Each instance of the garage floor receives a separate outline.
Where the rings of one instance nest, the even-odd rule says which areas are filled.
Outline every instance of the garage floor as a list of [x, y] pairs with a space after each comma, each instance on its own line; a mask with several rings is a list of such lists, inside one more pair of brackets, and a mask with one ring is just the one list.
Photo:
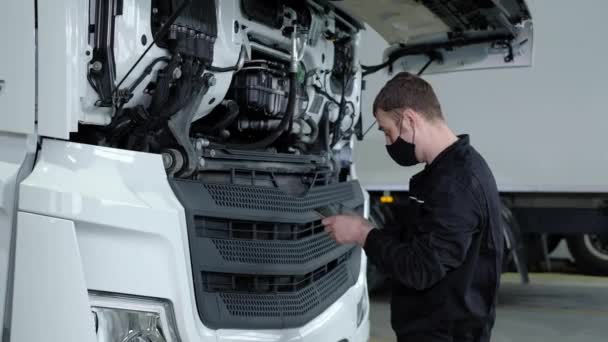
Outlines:
[[[532, 274], [530, 285], [521, 285], [516, 274], [506, 274], [503, 278], [502, 286], [499, 296], [496, 325], [493, 332], [493, 342], [532, 342], [543, 341], [560, 342], [564, 341], [589, 342], [608, 342], [608, 278], [603, 278], [561, 274]], [[395, 338], [390, 327], [390, 315], [388, 302], [389, 294], [384, 291], [371, 296], [371, 342], [393, 342]]]

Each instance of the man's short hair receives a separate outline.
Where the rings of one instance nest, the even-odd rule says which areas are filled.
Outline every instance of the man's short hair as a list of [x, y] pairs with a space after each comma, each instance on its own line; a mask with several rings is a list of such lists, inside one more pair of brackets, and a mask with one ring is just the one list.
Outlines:
[[443, 120], [443, 116], [439, 102], [431, 85], [421, 78], [408, 72], [400, 72], [385, 84], [376, 97], [373, 106], [373, 115], [377, 115], [378, 110], [380, 109], [386, 112], [391, 112], [397, 110], [410, 109], [416, 111], [429, 121]]

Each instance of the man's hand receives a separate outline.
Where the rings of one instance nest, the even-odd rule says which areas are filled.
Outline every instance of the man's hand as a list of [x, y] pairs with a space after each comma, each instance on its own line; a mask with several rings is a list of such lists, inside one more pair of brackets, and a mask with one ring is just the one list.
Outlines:
[[374, 227], [370, 222], [359, 216], [355, 215], [339, 215], [325, 218], [322, 222], [325, 227], [325, 231], [329, 233], [332, 238], [337, 242], [341, 244], [351, 244], [356, 243], [363, 246], [368, 234]]

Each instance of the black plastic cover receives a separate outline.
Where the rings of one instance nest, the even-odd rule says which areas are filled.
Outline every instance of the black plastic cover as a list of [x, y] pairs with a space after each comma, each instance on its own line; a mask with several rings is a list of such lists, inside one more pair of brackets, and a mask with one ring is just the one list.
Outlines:
[[277, 29], [281, 28], [283, 21], [283, 5], [281, 0], [241, 0], [241, 7], [243, 12], [248, 19], [260, 22], [267, 26]]
[[[279, 73], [268, 70], [262, 70], [254, 69], [242, 71], [236, 74], [231, 86], [232, 96], [240, 106], [264, 113], [271, 116], [277, 116], [285, 114], [288, 102], [290, 85], [290, 80], [287, 74], [279, 75]], [[303, 87], [299, 86], [296, 96], [297, 102], [296, 107], [299, 113], [305, 110], [305, 99]]]
[[518, 23], [522, 20], [531, 17], [524, 1], [518, 0], [455, 0], [451, 1], [433, 0], [420, 0], [423, 4], [443, 21], [448, 26], [452, 32], [459, 32], [469, 30], [487, 30], [491, 28], [498, 28], [502, 27], [506, 24], [500, 17], [506, 18], [512, 24]]

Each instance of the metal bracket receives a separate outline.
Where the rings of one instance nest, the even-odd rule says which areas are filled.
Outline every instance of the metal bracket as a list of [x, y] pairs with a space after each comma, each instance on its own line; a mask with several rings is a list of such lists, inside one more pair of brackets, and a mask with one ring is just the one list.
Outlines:
[[168, 127], [176, 140], [186, 153], [185, 168], [177, 173], [178, 176], [183, 177], [189, 176], [196, 171], [199, 162], [195, 147], [189, 136], [190, 128], [195, 114], [201, 103], [204, 96], [211, 87], [215, 85], [216, 80], [214, 75], [210, 73], [205, 73], [202, 77], [197, 91], [194, 92], [193, 98], [190, 103], [173, 116], [168, 123]]

